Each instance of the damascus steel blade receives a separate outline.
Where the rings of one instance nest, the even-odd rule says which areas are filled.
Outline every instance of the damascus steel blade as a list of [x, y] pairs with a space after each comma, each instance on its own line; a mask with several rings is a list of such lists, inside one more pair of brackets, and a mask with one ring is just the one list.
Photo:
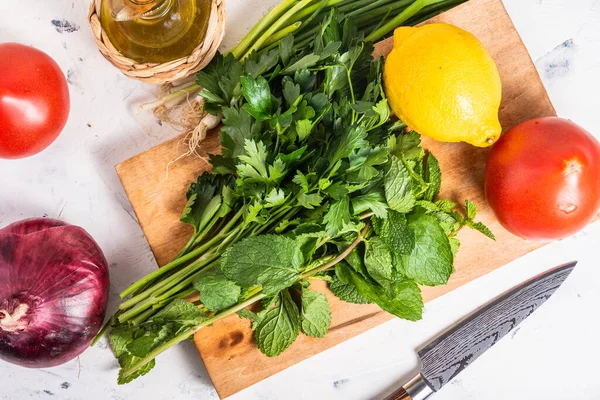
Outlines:
[[419, 353], [422, 363], [421, 375], [424, 381], [433, 391], [437, 391], [446, 384], [531, 314], [553, 294], [569, 275], [577, 263], [573, 262], [548, 271], [510, 290], [491, 302], [476, 311], [424, 347]]

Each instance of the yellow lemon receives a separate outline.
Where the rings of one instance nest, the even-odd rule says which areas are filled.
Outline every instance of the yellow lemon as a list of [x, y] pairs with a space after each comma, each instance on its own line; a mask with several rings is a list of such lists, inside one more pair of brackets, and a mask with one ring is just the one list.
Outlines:
[[501, 100], [501, 82], [495, 62], [477, 38], [470, 33], [452, 25], [438, 23], [415, 27], [400, 27], [394, 31], [394, 46], [385, 63], [384, 70], [384, 87], [391, 109], [410, 128], [428, 137], [445, 142], [456, 142], [463, 141], [479, 147], [485, 147], [494, 143], [501, 135], [501, 128], [498, 118], [498, 111]]

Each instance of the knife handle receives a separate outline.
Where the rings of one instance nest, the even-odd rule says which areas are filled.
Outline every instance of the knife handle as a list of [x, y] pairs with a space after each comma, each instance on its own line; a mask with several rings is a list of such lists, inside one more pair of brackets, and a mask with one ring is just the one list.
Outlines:
[[424, 400], [430, 397], [434, 392], [425, 382], [420, 374], [419, 374], [404, 385], [383, 399], [386, 400]]
[[404, 388], [403, 386], [395, 391], [383, 399], [386, 400], [412, 400], [412, 397], [408, 394]]

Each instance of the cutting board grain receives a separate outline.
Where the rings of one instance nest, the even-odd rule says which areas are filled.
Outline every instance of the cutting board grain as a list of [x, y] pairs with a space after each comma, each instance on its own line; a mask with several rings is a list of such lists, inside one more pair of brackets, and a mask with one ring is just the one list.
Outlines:
[[[328, 294], [332, 309], [332, 322], [329, 334], [323, 339], [300, 337], [287, 351], [277, 358], [267, 358], [260, 353], [253, 342], [249, 322], [233, 316], [199, 332], [194, 338], [197, 347], [220, 397], [225, 398], [300, 361], [336, 345], [392, 318], [375, 306], [352, 305], [340, 302], [327, 292], [323, 285], [316, 283], [315, 288]], [[189, 157], [172, 164], [166, 179], [167, 164], [181, 155], [183, 137], [177, 137], [116, 166], [117, 171], [139, 221], [159, 264], [163, 265], [171, 259], [184, 244], [192, 231], [178, 220], [185, 203], [184, 194], [188, 186], [208, 165], [200, 159]], [[480, 217], [497, 236], [497, 241], [493, 242], [479, 234], [466, 230], [459, 235], [463, 245], [456, 260], [456, 271], [447, 286], [423, 289], [425, 301], [432, 300], [517, 258], [541, 246], [539, 243], [526, 242], [506, 232], [495, 220], [485, 201], [483, 193], [483, 175], [488, 149], [478, 149], [465, 144], [447, 144], [425, 139], [424, 144], [439, 160], [444, 175], [442, 196], [461, 203], [470, 198], [480, 207]], [[503, 100], [500, 111], [500, 121], [505, 129], [532, 118], [556, 114], [530, 57], [500, 0], [472, 0], [427, 22], [444, 22], [453, 24], [472, 32], [488, 49], [498, 65], [503, 84]], [[203, 145], [203, 152], [218, 152], [218, 137], [212, 131]], [[392, 40], [385, 40], [376, 46], [376, 55], [387, 55], [392, 47]]]

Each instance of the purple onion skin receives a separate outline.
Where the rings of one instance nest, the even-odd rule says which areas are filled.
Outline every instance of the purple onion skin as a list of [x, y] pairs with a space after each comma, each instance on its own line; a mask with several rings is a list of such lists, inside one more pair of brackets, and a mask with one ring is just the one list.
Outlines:
[[109, 289], [109, 276], [107, 262], [100, 248], [90, 235], [81, 228], [53, 219], [40, 218], [21, 221], [0, 230], [0, 359], [28, 368], [44, 368], [60, 365], [80, 355], [88, 346], [100, 329], [105, 315]]

